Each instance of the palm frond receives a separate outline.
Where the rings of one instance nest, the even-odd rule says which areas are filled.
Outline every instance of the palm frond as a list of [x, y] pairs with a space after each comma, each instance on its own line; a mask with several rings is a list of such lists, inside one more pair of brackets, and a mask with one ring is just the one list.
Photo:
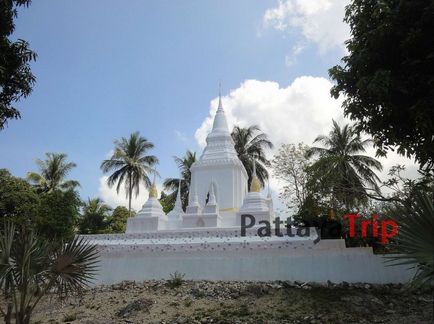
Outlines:
[[396, 238], [397, 246], [400, 255], [396, 256], [392, 256], [388, 258], [391, 265], [404, 264], [410, 265], [417, 270], [412, 284], [417, 287], [427, 285], [433, 288], [434, 282], [434, 209], [432, 193], [420, 192], [416, 192], [415, 199], [413, 206], [399, 206], [395, 212], [398, 213], [397, 221], [399, 225], [399, 230]]

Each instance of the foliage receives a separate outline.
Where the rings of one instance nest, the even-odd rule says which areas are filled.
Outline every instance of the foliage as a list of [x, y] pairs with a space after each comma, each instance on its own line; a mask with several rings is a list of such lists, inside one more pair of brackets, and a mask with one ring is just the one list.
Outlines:
[[431, 34], [434, 29], [434, 5], [432, 1], [416, 0], [393, 0], [375, 1], [353, 0], [347, 8], [344, 21], [348, 23], [351, 29], [351, 39], [346, 42], [348, 53], [342, 60], [343, 66], [337, 65], [329, 70], [329, 74], [336, 84], [330, 92], [336, 98], [343, 94], [345, 99], [343, 105], [345, 115], [357, 122], [357, 131], [365, 131], [374, 138], [378, 153], [383, 154], [397, 146], [399, 154], [409, 156], [414, 155], [415, 159], [429, 170], [434, 166], [434, 139], [432, 135], [434, 128], [434, 39]]
[[131, 217], [131, 202], [133, 191], [136, 197], [138, 196], [140, 183], [144, 183], [145, 187], [148, 188], [152, 185], [148, 175], [151, 173], [155, 175], [157, 173], [154, 167], [158, 162], [157, 157], [150, 155], [146, 155], [147, 151], [153, 148], [154, 144], [148, 141], [137, 132], [133, 132], [128, 139], [124, 137], [119, 140], [114, 140], [115, 148], [111, 158], [102, 162], [101, 168], [104, 173], [113, 172], [108, 178], [107, 182], [110, 188], [117, 183], [116, 189], [118, 194], [123, 183], [125, 187], [126, 195], [129, 200], [129, 212]]
[[99, 198], [90, 199], [90, 197], [83, 207], [83, 214], [80, 218], [79, 223], [79, 230], [81, 234], [98, 234], [103, 233], [110, 232], [110, 227], [109, 214], [108, 214], [111, 209], [108, 205], [104, 204], [102, 200]]
[[114, 210], [112, 214], [109, 218], [111, 232], [114, 233], [125, 233], [127, 221], [129, 217], [129, 212], [127, 208], [123, 206], [119, 206], [114, 209]]
[[176, 271], [172, 274], [170, 274], [170, 279], [167, 280], [167, 285], [173, 289], [182, 286], [185, 280], [184, 281], [185, 274]]
[[14, 224], [8, 223], [0, 233], [0, 287], [3, 293], [4, 300], [1, 310], [5, 323], [10, 324], [14, 314], [16, 324], [25, 324], [29, 323], [34, 309], [43, 296], [50, 292], [56, 293], [61, 297], [65, 297], [79, 291], [89, 283], [95, 273], [98, 258], [96, 248], [82, 239], [76, 238], [66, 244], [54, 245], [39, 237], [22, 226], [16, 231]]
[[320, 135], [314, 140], [321, 143], [326, 147], [311, 147], [307, 155], [311, 156], [317, 155], [319, 158], [309, 169], [311, 176], [309, 186], [315, 191], [330, 195], [332, 207], [336, 207], [337, 202], [345, 208], [349, 209], [360, 204], [366, 204], [369, 195], [368, 191], [378, 192], [379, 190], [377, 183], [379, 179], [373, 170], [381, 171], [382, 167], [380, 162], [373, 158], [359, 153], [367, 151], [364, 149], [372, 142], [370, 139], [362, 140], [360, 136], [352, 126], [346, 125], [341, 128], [334, 120], [333, 127], [328, 136]]
[[174, 202], [169, 203], [166, 198], [167, 198], [167, 195], [163, 190], [160, 195], [160, 197], [159, 201], [162, 206], [163, 210], [164, 213], [167, 214], [174, 208]]
[[302, 207], [309, 195], [308, 185], [308, 177], [307, 170], [310, 165], [310, 161], [307, 157], [308, 148], [309, 147], [300, 142], [297, 146], [293, 144], [283, 144], [274, 156], [272, 163], [273, 172], [277, 179], [278, 179], [284, 182], [283, 191], [279, 196], [287, 202], [287, 206], [291, 208], [295, 207], [298, 211]]
[[169, 178], [164, 181], [163, 185], [166, 190], [170, 190], [173, 191], [164, 198], [164, 203], [168, 205], [170, 209], [169, 211], [172, 210], [175, 203], [178, 190], [179, 186], [179, 181], [181, 180], [181, 199], [183, 208], [185, 209], [188, 203], [189, 190], [191, 181], [191, 174], [190, 169], [194, 162], [196, 162], [196, 153], [191, 151], [187, 151], [185, 155], [181, 158], [174, 155], [174, 159], [177, 165], [181, 175], [181, 179], [176, 178]]
[[36, 229], [40, 236], [50, 240], [65, 241], [71, 239], [75, 233], [75, 227], [78, 219], [80, 203], [80, 199], [76, 191], [67, 191], [53, 190], [55, 191], [45, 192], [40, 194], [40, 203], [36, 224]]
[[392, 201], [407, 205], [411, 204], [415, 198], [415, 194], [420, 191], [426, 192], [434, 190], [434, 177], [432, 173], [428, 172], [424, 172], [419, 170], [420, 177], [415, 179], [405, 178], [403, 174], [406, 170], [405, 165], [395, 165], [390, 168], [388, 174], [390, 178], [383, 182], [381, 187], [384, 188], [391, 192], [390, 197], [387, 199], [381, 196], [382, 200], [387, 201]]
[[28, 223], [35, 219], [37, 215], [40, 201], [39, 197], [32, 186], [22, 179], [14, 177], [5, 169], [0, 169], [0, 209], [1, 225], [5, 218], [17, 224], [21, 224]]
[[77, 165], [72, 162], [67, 162], [67, 155], [62, 153], [46, 153], [46, 159], [44, 160], [36, 159], [35, 161], [39, 168], [40, 173], [30, 172], [27, 175], [27, 179], [32, 183], [33, 183], [39, 192], [49, 192], [55, 190], [72, 190], [79, 186], [79, 182], [74, 180], [65, 180], [69, 172]]
[[4, 128], [9, 119], [17, 119], [21, 117], [20, 113], [14, 104], [22, 98], [28, 97], [36, 80], [31, 71], [30, 66], [30, 62], [36, 60], [36, 53], [29, 49], [29, 44], [25, 41], [21, 39], [14, 41], [9, 39], [15, 28], [14, 20], [17, 16], [17, 7], [22, 6], [28, 7], [32, 0], [8, 0], [6, 1], [0, 1], [0, 130]]
[[266, 168], [270, 166], [270, 163], [265, 155], [265, 149], [273, 149], [273, 145], [265, 133], [262, 133], [259, 127], [255, 125], [246, 128], [242, 128], [238, 126], [235, 126], [231, 134], [233, 140], [235, 144], [235, 149], [248, 174], [248, 182], [249, 188], [251, 183], [253, 171], [253, 161], [255, 161], [257, 178], [260, 180], [262, 186], [264, 186], [265, 182], [268, 178], [268, 172]]
[[398, 216], [397, 220], [399, 225], [399, 230], [396, 238], [399, 255], [391, 257], [393, 264], [406, 264], [416, 269], [416, 274], [412, 282], [416, 287], [426, 285], [430, 287], [434, 286], [434, 215], [433, 192], [417, 192], [414, 199], [412, 206], [398, 205], [395, 211]]

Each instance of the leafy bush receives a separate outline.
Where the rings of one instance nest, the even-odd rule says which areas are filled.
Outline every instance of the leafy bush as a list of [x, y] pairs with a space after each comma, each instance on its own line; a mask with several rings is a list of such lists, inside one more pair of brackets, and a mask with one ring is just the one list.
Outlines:
[[167, 282], [167, 284], [171, 289], [176, 288], [182, 286], [185, 280], [184, 281], [185, 274], [176, 271], [172, 274], [170, 274], [170, 278]]
[[7, 223], [0, 233], [0, 288], [3, 295], [3, 299], [1, 312], [6, 324], [10, 324], [14, 314], [16, 324], [28, 324], [34, 309], [43, 296], [50, 292], [58, 294], [61, 298], [78, 292], [89, 283], [95, 273], [98, 256], [95, 245], [89, 244], [82, 239], [76, 238], [66, 244], [49, 244], [47, 240], [37, 236], [33, 231], [23, 227], [16, 228], [12, 223]]

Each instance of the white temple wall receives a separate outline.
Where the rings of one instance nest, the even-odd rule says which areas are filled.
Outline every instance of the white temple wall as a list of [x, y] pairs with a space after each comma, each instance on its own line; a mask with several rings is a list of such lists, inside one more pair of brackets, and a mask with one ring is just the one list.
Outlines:
[[288, 254], [279, 250], [263, 252], [264, 251], [240, 251], [205, 253], [155, 253], [147, 255], [139, 254], [121, 254], [115, 253], [102, 255], [99, 272], [95, 284], [109, 284], [127, 280], [142, 281], [152, 279], [167, 279], [176, 271], [186, 274], [185, 279], [194, 280], [225, 280], [230, 281], [241, 280], [265, 281], [282, 280], [325, 283], [329, 281], [337, 283], [344, 281], [349, 282], [384, 283], [404, 283], [409, 281], [414, 273], [405, 266], [386, 266], [382, 256], [372, 254], [372, 250], [368, 248], [349, 248], [336, 251], [314, 250]]

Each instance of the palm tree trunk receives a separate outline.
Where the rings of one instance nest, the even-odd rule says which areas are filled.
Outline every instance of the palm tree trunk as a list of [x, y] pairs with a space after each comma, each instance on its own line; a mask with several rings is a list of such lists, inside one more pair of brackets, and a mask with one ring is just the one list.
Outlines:
[[131, 217], [131, 207], [132, 191], [132, 183], [131, 174], [129, 174], [129, 217]]

